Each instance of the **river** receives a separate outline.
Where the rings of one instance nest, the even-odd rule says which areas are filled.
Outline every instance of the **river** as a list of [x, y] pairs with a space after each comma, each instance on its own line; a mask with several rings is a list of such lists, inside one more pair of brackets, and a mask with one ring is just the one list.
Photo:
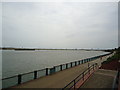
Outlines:
[[18, 74], [32, 71], [37, 70], [43, 69], [47, 67], [53, 67], [53, 66], [62, 64], [73, 61], [84, 59], [86, 58], [95, 56], [105, 54], [109, 52], [97, 51], [93, 51], [77, 50], [46, 50], [30, 51], [21, 51], [7, 50], [3, 50], [2, 53], [2, 76], [3, 78], [6, 77], [12, 76]]

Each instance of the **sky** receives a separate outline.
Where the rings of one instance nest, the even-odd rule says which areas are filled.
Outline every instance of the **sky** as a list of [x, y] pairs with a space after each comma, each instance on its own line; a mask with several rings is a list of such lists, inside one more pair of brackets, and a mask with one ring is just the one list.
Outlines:
[[120, 47], [120, 1], [118, 4], [118, 47]]
[[118, 47], [118, 3], [116, 2], [6, 2], [2, 3], [2, 46], [7, 47], [27, 47], [46, 48], [113, 48]]

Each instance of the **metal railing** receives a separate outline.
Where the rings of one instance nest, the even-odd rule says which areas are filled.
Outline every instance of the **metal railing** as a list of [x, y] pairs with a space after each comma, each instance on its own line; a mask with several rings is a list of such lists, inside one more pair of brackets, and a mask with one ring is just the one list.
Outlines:
[[98, 66], [96, 62], [95, 64], [94, 64], [89, 67], [84, 71], [80, 74], [73, 80], [69, 83], [63, 88], [61, 89], [63, 90], [67, 90], [65, 89], [69, 90], [73, 88], [75, 90], [76, 86], [76, 83], [80, 81], [80, 80], [84, 81], [85, 79], [85, 75], [87, 74], [91, 74], [93, 70], [94, 71], [97, 67], [98, 69]]
[[2, 88], [7, 88], [13, 86], [18, 85], [25, 82], [39, 78], [45, 76], [50, 75], [57, 72], [62, 71], [62, 70], [70, 68], [84, 63], [91, 61], [104, 56], [110, 55], [112, 53], [108, 53], [108, 54], [101, 55], [85, 59], [71, 62], [68, 63], [55, 66], [54, 66], [51, 68], [47, 68], [39, 70], [36, 70], [31, 72], [20, 74], [13, 76], [5, 78], [2, 79]]

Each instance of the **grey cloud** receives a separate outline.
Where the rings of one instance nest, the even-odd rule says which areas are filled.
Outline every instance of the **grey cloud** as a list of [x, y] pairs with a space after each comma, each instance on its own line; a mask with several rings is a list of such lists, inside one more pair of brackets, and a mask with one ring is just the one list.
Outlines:
[[27, 47], [31, 47], [52, 48], [112, 48], [117, 47], [117, 3], [97, 3], [93, 2], [89, 3], [75, 3], [77, 2], [69, 3], [55, 3], [50, 2], [50, 3], [43, 2], [41, 3], [3, 3], [3, 46], [8, 46], [20, 47], [22, 46]]

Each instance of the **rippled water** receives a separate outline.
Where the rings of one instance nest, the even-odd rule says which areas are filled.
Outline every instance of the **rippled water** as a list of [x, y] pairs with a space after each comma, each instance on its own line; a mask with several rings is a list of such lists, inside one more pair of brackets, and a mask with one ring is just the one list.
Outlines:
[[51, 67], [57, 65], [62, 64], [73, 61], [78, 60], [84, 59], [88, 57], [91, 57], [103, 54], [107, 53], [106, 52], [98, 51], [91, 51], [75, 50], [47, 50], [31, 51], [15, 51], [9, 50], [5, 50], [3, 51], [2, 52], [2, 67], [3, 77], [13, 76], [14, 75], [27, 72], [41, 69], [48, 67]]

